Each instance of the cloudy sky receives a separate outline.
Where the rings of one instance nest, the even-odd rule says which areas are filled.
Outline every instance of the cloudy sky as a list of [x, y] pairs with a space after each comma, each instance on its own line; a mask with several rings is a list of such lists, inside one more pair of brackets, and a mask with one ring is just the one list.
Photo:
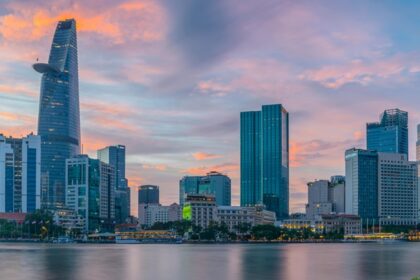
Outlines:
[[[141, 184], [156, 184], [160, 186], [162, 204], [178, 201], [178, 180], [186, 174], [204, 174], [211, 170], [223, 171], [233, 179], [233, 204], [239, 204], [239, 112], [258, 109], [263, 104], [282, 103], [290, 113], [291, 171], [291, 211], [302, 211], [306, 198], [306, 182], [343, 173], [344, 165], [343, 153], [346, 148], [365, 147], [365, 122], [377, 120], [384, 109], [398, 107], [409, 112], [410, 124], [410, 155], [414, 158], [415, 126], [420, 120], [420, 51], [420, 3], [416, 1], [366, 1], [340, 1], [214, 0], [210, 1], [182, 0], [129, 1], [103, 0], [78, 1], [74, 0], [1, 0], [0, 6], [0, 133], [17, 137], [36, 131], [39, 97], [40, 76], [30, 67], [36, 60], [47, 61], [56, 21], [74, 16], [78, 26], [79, 68], [82, 138], [85, 153], [95, 156], [98, 148], [114, 144], [126, 144], [128, 153], [127, 168], [129, 183], [133, 191]], [[132, 212], [136, 212], [136, 198], [133, 194]]]

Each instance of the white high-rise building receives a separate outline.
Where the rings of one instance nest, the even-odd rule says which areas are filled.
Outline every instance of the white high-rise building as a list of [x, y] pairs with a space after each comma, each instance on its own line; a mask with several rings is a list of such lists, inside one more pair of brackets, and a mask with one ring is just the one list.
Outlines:
[[40, 208], [41, 204], [41, 140], [40, 136], [32, 135], [22, 138], [5, 137], [0, 134], [0, 212], [16, 212], [31, 213]]
[[325, 214], [340, 213], [344, 213], [345, 209], [345, 180], [344, 176], [332, 176], [331, 181], [325, 180], [317, 180], [317, 181], [308, 183], [308, 204], [306, 204], [306, 215], [307, 219], [312, 220], [316, 219]]
[[378, 162], [378, 216], [382, 225], [416, 225], [418, 218], [418, 177], [417, 162], [407, 161], [407, 155], [403, 154], [379, 153]]

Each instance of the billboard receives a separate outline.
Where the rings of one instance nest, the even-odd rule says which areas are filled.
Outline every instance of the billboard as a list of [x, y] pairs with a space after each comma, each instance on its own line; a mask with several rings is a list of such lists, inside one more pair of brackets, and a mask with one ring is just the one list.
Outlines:
[[191, 205], [184, 205], [182, 213], [182, 216], [183, 220], [191, 221], [192, 217], [192, 209]]

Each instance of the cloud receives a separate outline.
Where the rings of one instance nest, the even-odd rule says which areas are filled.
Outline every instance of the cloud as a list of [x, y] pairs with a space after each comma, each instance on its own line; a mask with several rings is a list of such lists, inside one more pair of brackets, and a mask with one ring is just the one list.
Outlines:
[[227, 174], [237, 172], [239, 169], [239, 165], [234, 163], [225, 163], [219, 165], [207, 166], [191, 167], [184, 170], [181, 170], [181, 174], [182, 173], [189, 175], [204, 175], [212, 171], [220, 172], [223, 173]]
[[192, 154], [195, 159], [199, 161], [211, 159], [215, 159], [220, 158], [223, 156], [216, 154], [211, 154], [203, 152], [197, 152], [193, 154]]
[[192, 0], [183, 1], [182, 4], [168, 0], [163, 2], [166, 6], [167, 10], [171, 11], [170, 16], [170, 23], [171, 29], [169, 35], [170, 41], [174, 44], [184, 57], [187, 67], [195, 69], [201, 67], [205, 67], [210, 64], [214, 64], [217, 60], [222, 58], [226, 53], [233, 49], [237, 43], [238, 37], [238, 30], [233, 18], [224, 1], [217, 0], [213, 1], [203, 1], [199, 2]]
[[222, 96], [231, 91], [231, 89], [228, 85], [221, 83], [216, 82], [211, 80], [206, 80], [208, 81], [200, 81], [197, 86], [196, 89], [201, 92], [207, 94], [215, 94], [219, 96]]
[[4, 15], [0, 17], [0, 33], [4, 39], [14, 42], [19, 41], [27, 42], [36, 41], [46, 36], [51, 36], [57, 21], [69, 18], [75, 18], [77, 22], [77, 27], [79, 34], [87, 33], [96, 34], [108, 38], [110, 43], [121, 44], [130, 41], [139, 41], [150, 42], [160, 40], [164, 37], [164, 26], [165, 16], [164, 11], [155, 1], [145, 0], [140, 2], [124, 2], [118, 5], [96, 6], [95, 9], [87, 9], [85, 5], [74, 2], [60, 1], [56, 1], [54, 5], [41, 8], [31, 3], [8, 2], [7, 11]]
[[417, 73], [412, 69], [416, 69], [417, 66], [413, 65], [413, 57], [419, 57], [419, 54], [409, 54], [404, 56], [399, 55], [389, 58], [380, 58], [373, 61], [354, 60], [347, 64], [324, 66], [318, 69], [312, 70], [307, 70], [299, 76], [303, 80], [307, 80], [317, 82], [327, 88], [336, 89], [350, 83], [358, 83], [365, 86], [380, 79], [385, 79], [393, 77], [394, 81], [400, 80], [398, 76], [402, 75], [404, 71], [411, 73]]
[[334, 142], [332, 141], [319, 140], [319, 139], [300, 142], [291, 141], [290, 146], [290, 167], [313, 166], [329, 166], [334, 162], [338, 163], [343, 162], [343, 156], [331, 158], [332, 155], [337, 155], [337, 152], [342, 152], [342, 155], [344, 155], [344, 151], [349, 148], [361, 145], [361, 140], [364, 138], [358, 138], [354, 139], [344, 140]]
[[145, 169], [152, 169], [160, 171], [166, 171], [168, 167], [166, 166], [168, 165], [162, 164], [142, 164], [142, 168]]

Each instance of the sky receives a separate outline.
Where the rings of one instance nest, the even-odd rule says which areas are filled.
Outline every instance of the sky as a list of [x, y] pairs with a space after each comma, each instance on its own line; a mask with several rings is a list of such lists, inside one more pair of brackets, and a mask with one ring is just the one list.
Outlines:
[[95, 0], [84, 1], [68, 0], [43, 1], [39, 0], [1, 0], [0, 7], [0, 133], [17, 137], [36, 132], [41, 78], [30, 66], [37, 61], [47, 62], [54, 30], [58, 20], [73, 18], [77, 20], [82, 143], [84, 152], [96, 158], [96, 150], [108, 145], [123, 144], [127, 146], [127, 175], [132, 192], [132, 214], [137, 212], [136, 188], [142, 184], [159, 184], [162, 205], [178, 201], [179, 179], [186, 175], [202, 175], [213, 170], [227, 174], [232, 180], [232, 204], [239, 205], [239, 119], [241, 111], [259, 110], [263, 104], [281, 103], [289, 111], [290, 127], [290, 212], [303, 211], [307, 196], [307, 182], [344, 173], [344, 151], [351, 147], [365, 148], [365, 122], [378, 121], [380, 113], [385, 109], [398, 108], [409, 111], [410, 157], [415, 158], [416, 123], [420, 123], [420, 51], [420, 1], [356, 1], [202, 0], [141, 0], [137, 1]]

